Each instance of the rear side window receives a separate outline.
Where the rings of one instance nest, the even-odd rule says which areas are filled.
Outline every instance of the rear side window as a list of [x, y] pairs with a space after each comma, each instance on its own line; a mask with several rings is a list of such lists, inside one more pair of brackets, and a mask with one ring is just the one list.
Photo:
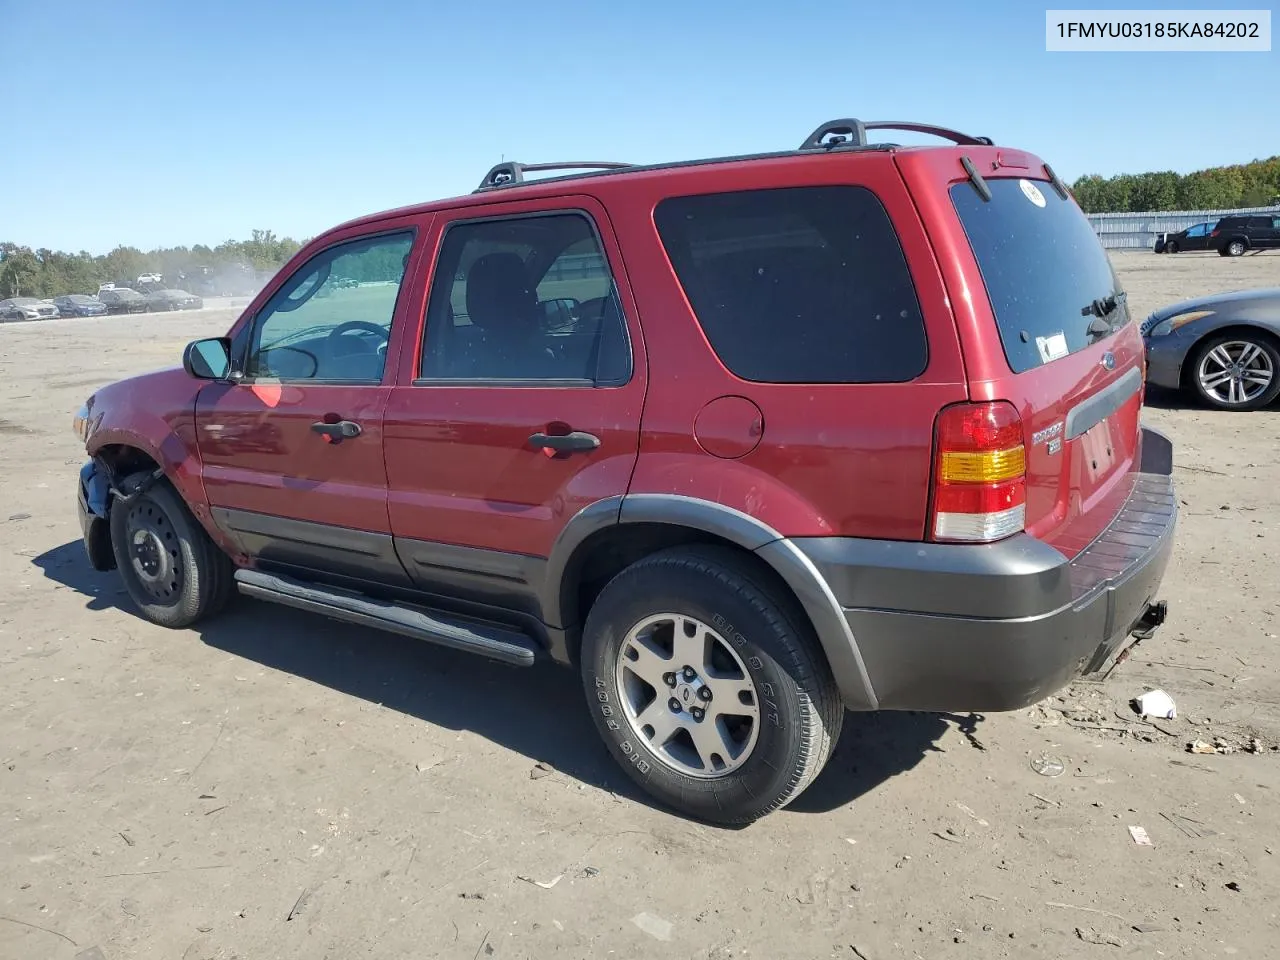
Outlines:
[[618, 295], [593, 222], [579, 212], [557, 212], [500, 219], [457, 223], [449, 227], [444, 238], [428, 307], [421, 376], [429, 380], [466, 380], [504, 384], [564, 382], [605, 386], [627, 383], [632, 373], [632, 358]]
[[[974, 254], [994, 312], [1005, 355], [1012, 370], [1017, 374], [1080, 350], [1114, 333], [1129, 319], [1120, 284], [1094, 230], [1078, 206], [1071, 199], [1062, 199], [1048, 183], [1013, 179], [990, 179], [991, 201], [984, 201], [969, 182], [953, 184], [949, 192]], [[1101, 318], [1092, 309], [1093, 303], [1116, 295], [1117, 304]]]
[[773, 383], [874, 383], [910, 381], [922, 373], [927, 365], [927, 340], [921, 310], [901, 246], [884, 206], [870, 190], [856, 186], [820, 186], [744, 191], [665, 199], [655, 209], [655, 222], [670, 261], [707, 339], [723, 364], [743, 380]]

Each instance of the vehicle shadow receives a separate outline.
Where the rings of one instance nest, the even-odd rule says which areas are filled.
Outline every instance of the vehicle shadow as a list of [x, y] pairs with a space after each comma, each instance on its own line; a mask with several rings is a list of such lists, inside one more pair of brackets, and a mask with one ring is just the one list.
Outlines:
[[[470, 731], [536, 762], [542, 762], [579, 781], [656, 808], [655, 804], [614, 763], [597, 735], [576, 672], [546, 662], [531, 668], [514, 667], [376, 630], [366, 630], [261, 601], [239, 596], [226, 613], [194, 629], [206, 645], [446, 729]], [[887, 712], [876, 714], [846, 714], [843, 735], [822, 775], [785, 810], [801, 813], [823, 813], [842, 807], [893, 777], [910, 770], [937, 748], [935, 742], [954, 721], [972, 738], [974, 718]], [[137, 616], [116, 572], [100, 573], [90, 568], [79, 541], [72, 541], [33, 558], [32, 562], [47, 578], [84, 596], [87, 610], [120, 609]]]
[[1199, 409], [1209, 409], [1191, 391], [1181, 391], [1150, 384], [1146, 384], [1143, 402], [1144, 407], [1166, 410]]

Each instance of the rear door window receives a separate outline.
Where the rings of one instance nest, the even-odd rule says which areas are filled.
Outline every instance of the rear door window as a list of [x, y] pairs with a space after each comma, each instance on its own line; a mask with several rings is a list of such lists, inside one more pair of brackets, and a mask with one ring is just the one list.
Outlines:
[[653, 216], [664, 247], [698, 321], [720, 361], [741, 380], [771, 383], [877, 383], [910, 381], [927, 367], [927, 338], [921, 310], [901, 245], [887, 212], [875, 194], [863, 186], [840, 185], [767, 189], [668, 198], [659, 203]]
[[[994, 313], [1006, 358], [1013, 372], [1020, 373], [1085, 348], [1115, 332], [1130, 319], [1122, 289], [1108, 257], [1091, 225], [1073, 200], [1061, 198], [1047, 182], [1005, 178], [987, 180], [993, 196], [986, 202], [968, 182], [953, 184], [951, 198], [976, 259]], [[1095, 313], [1095, 301], [1105, 308]]]

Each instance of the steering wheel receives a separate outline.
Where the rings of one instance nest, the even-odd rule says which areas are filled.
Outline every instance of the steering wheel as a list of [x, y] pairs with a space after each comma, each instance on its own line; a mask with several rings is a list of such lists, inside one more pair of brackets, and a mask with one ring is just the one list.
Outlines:
[[389, 333], [387, 329], [373, 322], [360, 320], [353, 320], [344, 322], [333, 328], [327, 336], [326, 341], [331, 355], [344, 355], [334, 349], [338, 343], [338, 339], [348, 333], [353, 332], [371, 333], [377, 337], [379, 342], [372, 352], [383, 353], [386, 349], [389, 339]]

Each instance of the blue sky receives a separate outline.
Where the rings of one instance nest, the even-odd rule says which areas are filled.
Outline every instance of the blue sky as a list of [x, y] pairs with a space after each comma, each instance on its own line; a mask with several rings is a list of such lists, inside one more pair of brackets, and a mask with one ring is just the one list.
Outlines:
[[616, 159], [643, 162], [790, 148], [826, 118], [930, 120], [1037, 152], [1069, 180], [1081, 174], [1194, 169], [1280, 153], [1280, 53], [1046, 53], [1043, 5], [1012, 0], [903, 3], [691, 0], [636, 3], [271, 0], [209, 2], [0, 0], [0, 27], [7, 41], [3, 88], [5, 147], [0, 153], [0, 240], [99, 253], [121, 242], [142, 247], [219, 242], [259, 227], [302, 238], [358, 214], [471, 190], [497, 160]]

